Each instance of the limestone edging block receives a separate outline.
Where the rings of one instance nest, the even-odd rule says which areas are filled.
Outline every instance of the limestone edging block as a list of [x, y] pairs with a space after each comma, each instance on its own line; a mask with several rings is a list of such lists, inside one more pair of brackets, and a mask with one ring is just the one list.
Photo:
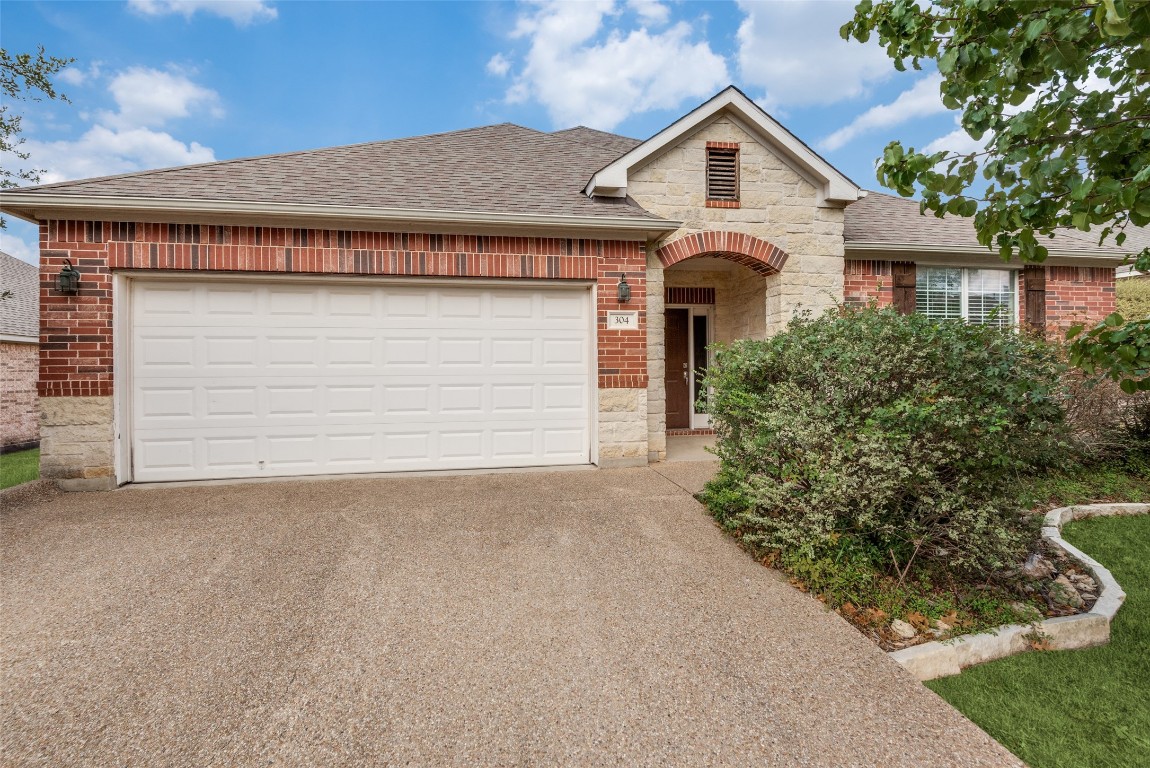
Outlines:
[[1150, 513], [1150, 504], [1093, 504], [1057, 508], [1047, 513], [1042, 530], [1042, 537], [1080, 562], [1091, 574], [1100, 587], [1100, 595], [1089, 613], [1047, 619], [1030, 626], [1005, 625], [991, 632], [967, 635], [945, 641], [934, 641], [892, 652], [888, 655], [922, 681], [958, 674], [964, 668], [1026, 651], [1030, 647], [1026, 637], [1037, 630], [1047, 641], [1051, 650], [1065, 650], [1103, 645], [1109, 642], [1111, 622], [1127, 596], [1108, 569], [1061, 538], [1061, 527], [1070, 521], [1089, 517], [1143, 514]]

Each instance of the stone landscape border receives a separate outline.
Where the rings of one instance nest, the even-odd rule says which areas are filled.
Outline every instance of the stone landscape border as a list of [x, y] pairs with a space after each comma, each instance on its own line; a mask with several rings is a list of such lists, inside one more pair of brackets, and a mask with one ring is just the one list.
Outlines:
[[922, 681], [958, 674], [967, 667], [1024, 652], [1031, 648], [1030, 638], [1041, 637], [1049, 650], [1067, 650], [1108, 644], [1110, 637], [1110, 624], [1126, 597], [1124, 591], [1105, 567], [1061, 538], [1061, 526], [1071, 521], [1088, 517], [1145, 514], [1150, 513], [1150, 504], [1117, 504], [1113, 503], [1062, 507], [1051, 510], [1045, 517], [1041, 535], [1044, 539], [1081, 563], [1091, 574], [1100, 587], [1099, 597], [1089, 612], [1068, 616], [1052, 618], [1027, 626], [1015, 624], [1001, 626], [990, 632], [966, 635], [943, 641], [934, 641], [892, 652], [888, 655]]

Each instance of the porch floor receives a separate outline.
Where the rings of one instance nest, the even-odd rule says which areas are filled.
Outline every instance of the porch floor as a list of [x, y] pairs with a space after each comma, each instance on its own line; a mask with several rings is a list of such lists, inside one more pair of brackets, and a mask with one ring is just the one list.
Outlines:
[[667, 453], [666, 462], [696, 461], [718, 461], [714, 455], [706, 451], [708, 447], [713, 446], [715, 439], [714, 435], [669, 436], [667, 438]]

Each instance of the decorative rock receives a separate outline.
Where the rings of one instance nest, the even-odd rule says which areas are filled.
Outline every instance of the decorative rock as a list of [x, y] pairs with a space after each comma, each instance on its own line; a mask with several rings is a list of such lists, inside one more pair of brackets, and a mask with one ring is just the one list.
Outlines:
[[913, 639], [917, 634], [916, 629], [910, 624], [900, 619], [894, 619], [891, 623], [890, 627], [891, 631], [899, 637], [905, 639]]
[[1097, 593], [1097, 584], [1094, 579], [1087, 575], [1079, 574], [1071, 574], [1068, 578], [1078, 591], [1082, 592]]
[[1054, 566], [1047, 558], [1037, 553], [1033, 553], [1026, 560], [1021, 570], [1023, 575], [1030, 579], [1039, 579], [1046, 578], [1052, 575], [1054, 571]]
[[1079, 608], [1083, 606], [1084, 602], [1081, 596], [1070, 581], [1065, 575], [1060, 575], [1053, 583], [1051, 590], [1051, 597], [1054, 602], [1062, 605], [1066, 605], [1075, 608]]
[[1014, 600], [1010, 605], [1011, 607], [1019, 617], [1028, 622], [1039, 620], [1043, 614], [1033, 605]]

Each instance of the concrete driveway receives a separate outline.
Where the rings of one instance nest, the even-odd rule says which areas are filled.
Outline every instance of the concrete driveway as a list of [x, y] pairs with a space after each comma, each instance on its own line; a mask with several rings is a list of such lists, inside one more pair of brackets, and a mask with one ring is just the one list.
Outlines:
[[3, 669], [0, 726], [4, 765], [405, 765], [1018, 765], [1018, 761], [820, 604], [752, 561], [720, 533], [689, 493], [711, 470], [686, 462], [653, 469], [505, 474], [445, 478], [357, 479], [152, 489], [6, 499], [2, 515]]

